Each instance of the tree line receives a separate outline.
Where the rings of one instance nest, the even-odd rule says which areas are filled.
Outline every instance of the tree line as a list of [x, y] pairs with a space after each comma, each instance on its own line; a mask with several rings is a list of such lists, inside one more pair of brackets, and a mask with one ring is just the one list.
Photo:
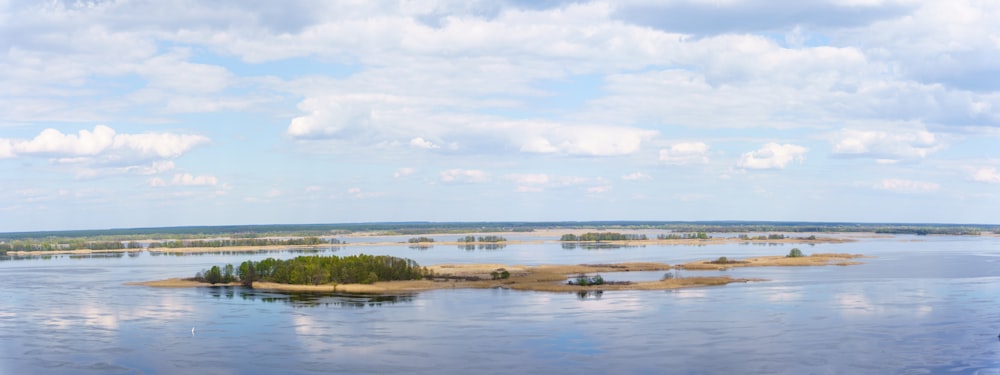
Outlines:
[[235, 268], [231, 263], [221, 267], [215, 266], [197, 273], [193, 279], [213, 284], [220, 283], [239, 282], [251, 287], [253, 281], [263, 281], [287, 284], [317, 285], [334, 283], [339, 284], [350, 284], [354, 283], [369, 284], [379, 281], [416, 280], [432, 276], [432, 272], [409, 259], [390, 256], [378, 256], [362, 254], [342, 257], [334, 256], [301, 256], [286, 260], [270, 258], [259, 261], [245, 261]]
[[341, 240], [333, 238], [305, 237], [301, 238], [276, 239], [272, 238], [247, 238], [227, 239], [205, 240], [175, 240], [149, 243], [149, 248], [205, 248], [245, 246], [306, 246], [330, 244], [342, 244]]
[[613, 232], [590, 232], [579, 235], [567, 234], [561, 236], [560, 241], [628, 241], [649, 240], [645, 234], [625, 234]]

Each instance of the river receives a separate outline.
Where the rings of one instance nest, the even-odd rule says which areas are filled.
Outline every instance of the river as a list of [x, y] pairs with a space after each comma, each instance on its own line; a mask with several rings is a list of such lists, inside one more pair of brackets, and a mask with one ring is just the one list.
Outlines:
[[766, 279], [770, 281], [668, 291], [626, 291], [584, 295], [500, 290], [440, 290], [394, 296], [286, 294], [231, 287], [164, 289], [123, 285], [127, 282], [189, 276], [211, 266], [267, 257], [286, 258], [302, 254], [294, 252], [235, 254], [60, 256], [0, 260], [0, 374], [198, 374], [449, 373], [782, 374], [1000, 374], [1000, 238], [960, 236], [898, 236], [890, 238], [866, 238], [857, 242], [811, 246], [784, 244], [774, 245], [651, 246], [608, 249], [566, 249], [552, 242], [470, 250], [448, 245], [417, 249], [406, 246], [351, 246], [318, 250], [319, 254], [349, 255], [361, 253], [407, 257], [426, 265], [440, 263], [567, 264], [635, 261], [684, 262], [699, 259], [786, 254], [794, 246], [806, 252], [862, 253], [873, 257], [856, 266], [754, 268], [707, 272]]

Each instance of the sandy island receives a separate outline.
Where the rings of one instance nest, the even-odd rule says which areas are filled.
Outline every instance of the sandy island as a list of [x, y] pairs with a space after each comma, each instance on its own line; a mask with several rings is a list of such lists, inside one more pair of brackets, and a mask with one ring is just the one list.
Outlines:
[[[849, 260], [862, 257], [862, 255], [842, 254], [816, 254], [808, 257], [789, 258], [778, 256], [759, 257], [736, 260], [732, 263], [716, 264], [706, 260], [674, 266], [665, 263], [641, 262], [611, 264], [516, 266], [497, 264], [446, 264], [429, 266], [436, 276], [434, 280], [416, 280], [381, 282], [370, 284], [353, 284], [295, 285], [264, 282], [255, 282], [252, 286], [256, 289], [297, 292], [329, 292], [374, 293], [413, 292], [441, 289], [469, 288], [473, 289], [502, 288], [533, 291], [565, 292], [625, 290], [664, 290], [691, 287], [712, 286], [740, 282], [765, 281], [761, 279], [733, 278], [728, 276], [683, 277], [644, 282], [613, 283], [588, 286], [569, 285], [565, 282], [569, 277], [582, 274], [592, 275], [599, 273], [639, 271], [667, 271], [673, 269], [698, 270], [717, 270], [738, 267], [851, 265], [861, 263]], [[188, 279], [173, 278], [165, 280], [131, 283], [127, 285], [158, 287], [202, 287], [210, 285]], [[501, 280], [492, 280], [489, 273], [503, 269], [509, 272], [511, 277]], [[215, 286], [240, 286], [239, 282]]]

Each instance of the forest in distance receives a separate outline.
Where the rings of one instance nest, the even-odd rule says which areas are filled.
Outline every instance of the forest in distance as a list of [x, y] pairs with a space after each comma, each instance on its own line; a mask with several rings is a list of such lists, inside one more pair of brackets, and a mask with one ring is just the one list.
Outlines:
[[550, 229], [643, 230], [662, 230], [672, 233], [733, 233], [794, 232], [826, 233], [841, 232], [866, 232], [886, 234], [945, 235], [981, 235], [985, 233], [1000, 234], [1000, 225], [978, 224], [835, 223], [799, 222], [704, 221], [700, 222], [655, 221], [590, 221], [586, 222], [424, 222], [313, 224], [206, 226], [29, 232], [0, 233], [0, 255], [12, 251], [40, 251], [81, 249], [100, 250], [123, 250], [139, 248], [137, 241], [155, 241], [143, 247], [203, 247], [248, 246], [333, 244], [337, 240], [329, 237], [357, 233], [369, 233], [382, 235], [460, 234], [469, 233], [529, 232]]

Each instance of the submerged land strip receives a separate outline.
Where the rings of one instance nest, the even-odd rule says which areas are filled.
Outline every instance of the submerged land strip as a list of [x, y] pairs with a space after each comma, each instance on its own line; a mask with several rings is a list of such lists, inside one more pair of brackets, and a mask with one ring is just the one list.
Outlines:
[[[130, 252], [171, 253], [199, 253], [281, 251], [292, 248], [301, 249], [357, 246], [362, 247], [406, 246], [420, 247], [441, 246], [502, 246], [551, 243], [561, 243], [565, 245], [596, 245], [631, 247], [658, 245], [691, 246], [704, 246], [726, 244], [821, 244], [853, 242], [857, 239], [845, 236], [832, 237], [815, 235], [796, 237], [791, 236], [748, 238], [744, 237], [668, 238], [633, 239], [625, 240], [562, 241], [541, 239], [535, 240], [508, 240], [484, 242], [478, 241], [454, 241], [418, 242], [363, 241], [367, 237], [374, 237], [382, 233], [353, 233], [341, 237], [352, 238], [352, 242], [336, 241], [306, 244], [293, 244], [246, 246], [248, 245], [224, 246], [186, 246], [164, 247], [151, 246], [110, 249], [91, 249], [15, 250], [7, 251], [6, 255], [19, 256], [62, 255], [75, 255]], [[557, 237], [561, 234], [583, 234], [584, 230], [567, 231], [563, 230], [539, 230], [531, 233], [539, 237]], [[285, 241], [310, 238], [312, 237], [293, 237], [282, 239]], [[232, 238], [216, 238], [215, 241], [228, 241]], [[429, 234], [435, 236], [446, 236], [455, 234]], [[865, 234], [853, 233], [852, 236], [864, 236]]]
[[[503, 288], [517, 290], [553, 292], [573, 292], [627, 290], [662, 290], [753, 282], [766, 280], [723, 276], [693, 276], [677, 277], [671, 270], [716, 270], [739, 267], [855, 265], [862, 254], [815, 254], [810, 256], [791, 257], [785, 256], [767, 256], [733, 260], [724, 259], [706, 260], [675, 265], [655, 262], [638, 262], [607, 264], [556, 265], [525, 266], [494, 264], [443, 264], [426, 267], [434, 276], [419, 280], [388, 281], [365, 284], [360, 283], [307, 285], [266, 282], [253, 282], [251, 287], [258, 289], [291, 292], [401, 293], [425, 291], [439, 289], [474, 289]], [[657, 281], [634, 282], [619, 282], [608, 280], [596, 285], [577, 284], [566, 281], [579, 277], [585, 279], [587, 275], [594, 275], [633, 271], [666, 271], [665, 277]], [[173, 278], [165, 280], [132, 283], [128, 285], [175, 288], [212, 286], [210, 284], [190, 279]], [[240, 286], [239, 282], [218, 285], [227, 286]], [[502, 273], [508, 274], [505, 278], [497, 278]]]

